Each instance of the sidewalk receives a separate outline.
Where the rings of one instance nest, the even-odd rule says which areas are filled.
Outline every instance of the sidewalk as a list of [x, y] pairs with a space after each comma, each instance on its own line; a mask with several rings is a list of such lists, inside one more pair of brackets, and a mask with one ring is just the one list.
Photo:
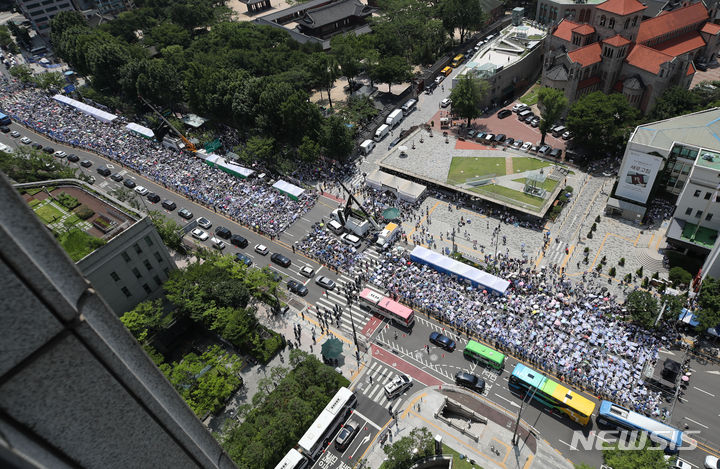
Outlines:
[[[518, 446], [512, 446], [514, 415], [497, 406], [466, 391], [449, 385], [443, 385], [438, 387], [426, 388], [410, 396], [395, 421], [390, 421], [382, 430], [388, 434], [385, 444], [391, 444], [398, 439], [408, 435], [414, 428], [425, 427], [435, 436], [440, 435], [444, 444], [464, 456], [472, 463], [477, 464], [486, 469], [544, 469], [550, 467], [557, 469], [572, 469], [574, 465], [542, 439], [537, 437], [521, 422]], [[364, 457], [370, 467], [379, 467], [386, 457], [381, 444], [376, 439]], [[440, 419], [435, 415], [445, 404], [446, 397], [452, 406], [457, 404], [475, 413], [475, 418], [471, 419], [454, 410]], [[487, 419], [486, 424], [481, 420]]]

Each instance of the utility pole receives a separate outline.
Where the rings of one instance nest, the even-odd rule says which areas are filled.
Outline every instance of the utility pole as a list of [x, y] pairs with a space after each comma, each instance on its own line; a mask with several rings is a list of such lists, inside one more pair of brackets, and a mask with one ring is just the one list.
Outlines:
[[[520, 410], [518, 412], [517, 418], [515, 423], [514, 434], [513, 432], [512, 442], [513, 446], [518, 446], [518, 433], [519, 423], [521, 418], [521, 414], [523, 410], [526, 398], [528, 397], [527, 391], [521, 402]], [[528, 401], [533, 398], [538, 388], [534, 388], [532, 394], [530, 394], [530, 398]]]
[[[352, 313], [352, 296], [348, 296], [348, 313], [350, 317], [353, 336], [354, 342], [356, 349], [356, 358], [358, 365], [358, 369], [360, 366], [360, 357], [359, 346], [357, 338], [356, 330]], [[357, 278], [355, 280], [357, 283]]]

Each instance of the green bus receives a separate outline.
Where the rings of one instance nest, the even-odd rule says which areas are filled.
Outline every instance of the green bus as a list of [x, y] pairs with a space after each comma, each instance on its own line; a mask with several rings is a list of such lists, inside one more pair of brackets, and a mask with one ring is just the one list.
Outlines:
[[483, 345], [473, 340], [470, 340], [465, 348], [463, 353], [466, 358], [473, 359], [487, 366], [500, 370], [504, 367], [505, 355], [493, 349]]

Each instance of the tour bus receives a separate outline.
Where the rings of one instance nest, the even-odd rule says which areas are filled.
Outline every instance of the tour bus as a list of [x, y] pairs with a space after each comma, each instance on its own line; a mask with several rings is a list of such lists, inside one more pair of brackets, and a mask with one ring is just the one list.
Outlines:
[[568, 415], [570, 419], [584, 426], [588, 424], [595, 407], [595, 403], [579, 394], [556, 382], [546, 377], [540, 373], [522, 364], [517, 364], [514, 369], [509, 379], [509, 387], [514, 391], [524, 395], [530, 394], [531, 398], [550, 408], [555, 409]]
[[473, 340], [470, 340], [464, 350], [463, 354], [466, 358], [475, 360], [481, 363], [487, 367], [491, 367], [500, 371], [504, 367], [505, 355], [491, 348], [481, 344]]
[[360, 306], [389, 319], [395, 323], [408, 328], [412, 327], [414, 320], [414, 313], [412, 309], [403, 305], [368, 288], [364, 288], [360, 293]]
[[455, 57], [454, 58], [451, 64], [452, 67], [455, 68], [459, 66], [464, 60], [465, 57], [464, 54], [460, 54]]
[[651, 440], [664, 444], [665, 451], [669, 453], [677, 453], [683, 442], [683, 432], [671, 426], [620, 406], [609, 401], [601, 401], [596, 421], [599, 425], [617, 428], [619, 430], [625, 430], [645, 432], [651, 435]]
[[300, 452], [293, 448], [287, 454], [275, 467], [275, 469], [305, 469], [309, 467], [310, 461], [301, 454]]
[[11, 121], [10, 117], [2, 113], [0, 113], [0, 125], [1, 125], [5, 126], [10, 125]]
[[354, 392], [345, 387], [341, 387], [336, 394], [298, 442], [297, 449], [299, 452], [311, 461], [315, 461], [321, 453], [330, 443], [334, 434], [343, 422], [345, 422], [357, 404], [357, 398]]

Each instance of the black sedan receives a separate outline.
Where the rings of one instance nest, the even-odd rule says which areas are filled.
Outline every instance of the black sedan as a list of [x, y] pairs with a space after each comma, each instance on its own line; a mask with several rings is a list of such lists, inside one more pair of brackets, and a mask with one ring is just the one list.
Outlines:
[[287, 284], [288, 290], [300, 296], [306, 296], [309, 291], [306, 286], [299, 282], [295, 280], [289, 280]]
[[136, 183], [131, 179], [126, 179], [123, 181], [123, 185], [128, 188], [131, 189], [135, 188], [136, 187]]
[[92, 162], [88, 160], [84, 160], [80, 162], [80, 165], [83, 167], [88, 168], [92, 166]]
[[123, 181], [124, 177], [121, 175], [117, 173], [111, 175], [111, 179], [114, 181], [119, 182]]
[[434, 344], [446, 350], [451, 352], [455, 350], [456, 346], [456, 342], [444, 335], [438, 332], [434, 331], [429, 335], [429, 341]]
[[189, 210], [185, 208], [181, 208], [178, 212], [178, 214], [180, 217], [185, 219], [188, 220], [192, 218], [193, 218], [193, 214]]
[[512, 115], [512, 111], [508, 109], [501, 109], [503, 110], [499, 111], [497, 115], [499, 119], [503, 119]]
[[43, 148], [41, 144], [37, 143], [32, 143], [31, 146], [33, 149], [38, 150], [42, 150]]
[[75, 154], [68, 154], [67, 157], [68, 161], [72, 162], [74, 163], [79, 161], [79, 157]]
[[290, 266], [291, 264], [291, 260], [285, 256], [281, 254], [277, 253], [273, 253], [271, 257], [272, 262], [273, 262], [286, 268]]
[[53, 154], [55, 152], [54, 148], [48, 146], [43, 148], [43, 151], [48, 154]]

